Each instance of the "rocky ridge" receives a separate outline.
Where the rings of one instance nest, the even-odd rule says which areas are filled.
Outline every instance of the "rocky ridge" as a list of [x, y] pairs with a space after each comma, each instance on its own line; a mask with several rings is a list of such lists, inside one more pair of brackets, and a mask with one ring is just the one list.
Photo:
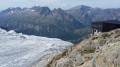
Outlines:
[[120, 29], [118, 29], [108, 32], [103, 33], [99, 35], [100, 36], [94, 35], [89, 37], [85, 37], [87, 38], [85, 39], [79, 44], [72, 47], [60, 54], [54, 57], [49, 63], [46, 67], [120, 67]]

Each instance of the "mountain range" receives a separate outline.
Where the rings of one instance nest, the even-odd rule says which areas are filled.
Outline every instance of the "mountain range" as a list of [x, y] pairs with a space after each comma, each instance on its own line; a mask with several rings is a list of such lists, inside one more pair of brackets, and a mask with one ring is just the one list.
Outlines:
[[35, 7], [29, 8], [23, 8], [23, 9], [19, 7], [13, 8], [9, 8], [5, 10], [0, 12], [0, 26], [8, 28], [13, 29], [16, 31], [21, 32], [25, 34], [31, 35], [44, 36], [54, 38], [59, 38], [63, 40], [69, 41], [73, 43], [77, 43], [83, 39], [83, 37], [91, 33], [91, 27], [90, 29], [91, 23], [91, 22], [103, 20], [109, 20], [116, 19], [120, 20], [120, 9], [113, 9], [115, 8], [109, 9], [94, 8], [87, 6], [82, 5], [80, 6], [74, 7], [70, 9], [66, 10], [62, 10], [61, 8], [51, 10], [47, 7], [33, 6]]
[[90, 26], [91, 24], [91, 22], [99, 21], [108, 20], [114, 20], [115, 19], [120, 20], [120, 8], [111, 8], [107, 9], [97, 8], [93, 8], [88, 6], [80, 5], [82, 6], [77, 6], [70, 9], [66, 11], [68, 13], [72, 15], [72, 17], [73, 15], [75, 19], [79, 21], [83, 24], [87, 26]]

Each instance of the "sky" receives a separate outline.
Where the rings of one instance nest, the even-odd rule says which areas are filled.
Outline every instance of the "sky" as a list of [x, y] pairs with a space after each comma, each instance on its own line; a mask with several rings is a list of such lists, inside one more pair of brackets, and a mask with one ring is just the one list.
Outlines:
[[77, 6], [82, 5], [91, 6], [89, 7], [94, 7], [105, 8], [103, 9], [108, 8], [120, 8], [120, 0], [0, 0], [0, 10], [2, 10], [6, 9], [10, 7], [22, 7], [20, 8], [26, 7], [31, 8], [29, 7], [38, 6], [46, 6], [50, 8], [51, 9], [58, 8], [67, 9]]

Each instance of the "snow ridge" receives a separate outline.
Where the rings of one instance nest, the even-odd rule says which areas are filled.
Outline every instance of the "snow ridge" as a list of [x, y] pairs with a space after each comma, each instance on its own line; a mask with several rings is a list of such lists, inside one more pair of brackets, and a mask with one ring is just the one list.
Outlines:
[[28, 35], [25, 35], [21, 33], [16, 33], [16, 32], [12, 30], [7, 32], [7, 31], [0, 28], [0, 67], [27, 67], [32, 65], [30, 64], [32, 64], [42, 57], [48, 54], [56, 52], [60, 52], [64, 50], [73, 45], [73, 44], [65, 41], [59, 40], [61, 39], [53, 38], [49, 38], [31, 35], [32, 36]]

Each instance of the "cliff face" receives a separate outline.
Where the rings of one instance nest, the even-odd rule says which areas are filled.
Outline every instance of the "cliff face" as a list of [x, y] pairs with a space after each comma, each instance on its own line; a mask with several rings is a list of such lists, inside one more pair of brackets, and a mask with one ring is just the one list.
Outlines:
[[65, 51], [61, 54], [54, 57], [53, 60], [52, 59], [46, 67], [120, 67], [120, 29], [116, 29], [118, 30], [114, 30], [109, 32], [103, 33], [98, 36], [92, 36], [85, 39], [79, 44], [72, 47]]

